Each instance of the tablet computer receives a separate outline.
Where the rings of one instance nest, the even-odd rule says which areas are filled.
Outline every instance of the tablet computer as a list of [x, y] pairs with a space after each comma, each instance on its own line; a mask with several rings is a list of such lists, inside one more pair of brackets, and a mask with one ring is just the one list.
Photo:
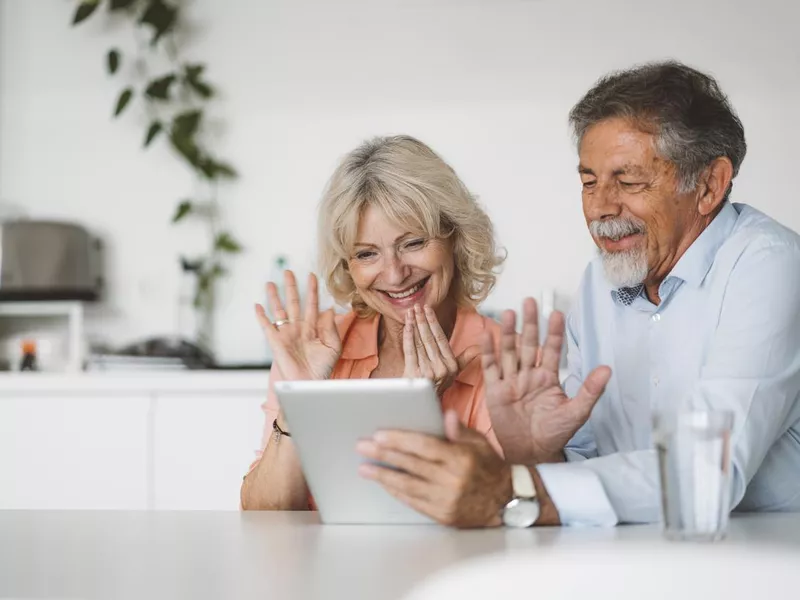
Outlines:
[[308, 484], [324, 523], [377, 524], [413, 524], [434, 522], [393, 497], [377, 483], [358, 476], [358, 466], [366, 460], [355, 451], [358, 440], [369, 438], [379, 429], [409, 430], [439, 437], [444, 437], [442, 410], [432, 384], [428, 379], [370, 379], [276, 382], [274, 389], [283, 411]]

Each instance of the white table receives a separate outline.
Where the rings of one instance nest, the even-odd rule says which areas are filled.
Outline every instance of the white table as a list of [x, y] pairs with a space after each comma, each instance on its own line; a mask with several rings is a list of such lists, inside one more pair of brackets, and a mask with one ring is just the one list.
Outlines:
[[[457, 531], [434, 526], [322, 526], [314, 513], [292, 513], [65, 511], [0, 511], [0, 598], [31, 597], [62, 598], [189, 598], [196, 600], [208, 598], [276, 600], [286, 598], [346, 598], [375, 600], [401, 597], [425, 577], [464, 560], [481, 555], [527, 550], [546, 555], [552, 550], [593, 548], [607, 552], [644, 543], [656, 549], [671, 543], [662, 540], [658, 526], [622, 527], [611, 529], [561, 529]], [[727, 541], [706, 547], [709, 553], [722, 546], [763, 544], [796, 555], [800, 566], [800, 515], [775, 514], [735, 517]]]

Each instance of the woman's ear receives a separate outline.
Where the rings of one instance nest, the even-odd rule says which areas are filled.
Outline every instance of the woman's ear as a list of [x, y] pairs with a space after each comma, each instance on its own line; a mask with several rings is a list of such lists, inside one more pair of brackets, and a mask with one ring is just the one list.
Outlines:
[[699, 187], [700, 194], [698, 198], [698, 212], [703, 216], [708, 216], [714, 213], [724, 200], [730, 187], [733, 176], [733, 167], [732, 163], [728, 157], [718, 157], [707, 167], [702, 176], [701, 183]]

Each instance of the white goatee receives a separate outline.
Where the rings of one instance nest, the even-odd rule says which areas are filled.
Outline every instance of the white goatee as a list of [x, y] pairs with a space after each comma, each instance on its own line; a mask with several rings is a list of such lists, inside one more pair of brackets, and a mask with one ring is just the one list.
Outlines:
[[[605, 251], [602, 247], [598, 247], [598, 252], [602, 259], [605, 275], [610, 284], [617, 288], [638, 286], [645, 280], [648, 270], [646, 251], [643, 247], [639, 247], [624, 251], [612, 252]], [[646, 230], [643, 222], [633, 219], [621, 217], [600, 221], [592, 221], [589, 226], [590, 231], [595, 238], [608, 238], [616, 241], [626, 236], [636, 234], [644, 234]]]

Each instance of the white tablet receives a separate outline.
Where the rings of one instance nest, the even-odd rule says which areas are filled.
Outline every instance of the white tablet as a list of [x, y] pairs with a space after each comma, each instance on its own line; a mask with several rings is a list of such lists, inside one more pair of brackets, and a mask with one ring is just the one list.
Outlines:
[[358, 466], [366, 460], [355, 451], [358, 440], [369, 438], [379, 429], [409, 430], [439, 437], [444, 436], [441, 406], [430, 381], [425, 379], [354, 379], [321, 381], [277, 382], [274, 387], [302, 465], [305, 476], [324, 523], [393, 524], [432, 523], [432, 521], [397, 500], [376, 483], [358, 476]]

